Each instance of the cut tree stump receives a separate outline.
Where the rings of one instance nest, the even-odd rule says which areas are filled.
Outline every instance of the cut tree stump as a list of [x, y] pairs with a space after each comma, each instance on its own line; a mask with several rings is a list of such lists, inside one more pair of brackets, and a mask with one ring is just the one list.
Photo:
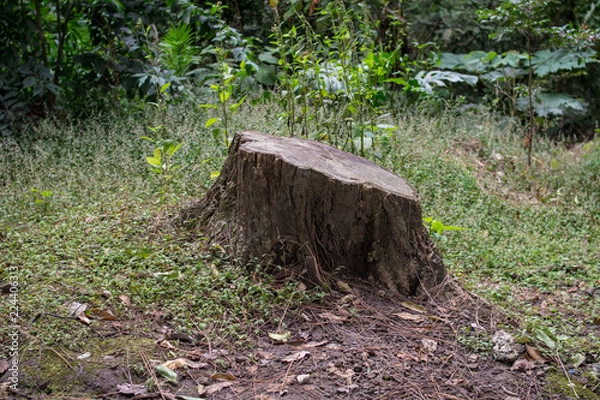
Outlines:
[[243, 260], [260, 259], [279, 265], [304, 265], [312, 281], [321, 282], [326, 274], [337, 273], [360, 277], [382, 285], [385, 289], [407, 295], [415, 295], [440, 284], [447, 275], [439, 252], [432, 242], [424, 225], [417, 191], [402, 178], [370, 161], [315, 141], [272, 136], [253, 131], [237, 132], [219, 177], [201, 200], [184, 209], [178, 217], [179, 223], [202, 231], [211, 241], [229, 247]]

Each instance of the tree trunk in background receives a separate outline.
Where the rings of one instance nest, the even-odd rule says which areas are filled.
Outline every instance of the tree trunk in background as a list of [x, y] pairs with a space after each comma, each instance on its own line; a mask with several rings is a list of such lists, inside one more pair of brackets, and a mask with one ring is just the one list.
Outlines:
[[338, 273], [360, 277], [381, 284], [385, 289], [407, 295], [413, 295], [440, 284], [446, 275], [442, 259], [423, 226], [421, 210], [417, 192], [404, 179], [364, 159], [315, 141], [271, 136], [256, 132], [237, 132], [220, 176], [204, 198], [183, 210], [178, 217], [179, 224], [200, 229], [212, 242], [230, 246], [233, 251], [244, 260], [255, 258], [281, 265], [304, 265], [311, 279], [318, 282], [328, 273]]

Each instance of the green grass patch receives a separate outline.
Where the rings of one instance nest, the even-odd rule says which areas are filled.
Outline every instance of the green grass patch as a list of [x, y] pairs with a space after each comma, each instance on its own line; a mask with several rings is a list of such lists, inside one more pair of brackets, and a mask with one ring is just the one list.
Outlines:
[[[264, 326], [278, 325], [285, 311], [322, 297], [317, 291], [298, 292], [295, 281], [276, 281], [260, 264], [240, 266], [226, 254], [214, 254], [203, 248], [203, 241], [164, 223], [185, 201], [201, 197], [224, 160], [226, 149], [204, 126], [208, 116], [197, 110], [174, 106], [169, 109], [168, 126], [173, 139], [184, 144], [174, 157], [180, 165], [167, 186], [145, 161], [154, 151], [152, 143], [139, 139], [146, 133], [145, 123], [133, 118], [101, 117], [84, 123], [47, 121], [31, 129], [30, 134], [17, 139], [0, 139], [0, 280], [8, 280], [9, 267], [18, 267], [20, 323], [33, 344], [60, 346], [73, 351], [85, 351], [91, 328], [79, 322], [50, 315], [67, 316], [74, 301], [114, 313], [118, 321], [135, 321], [136, 330], [150, 331], [153, 323], [163, 324], [173, 331], [206, 333], [215, 344], [248, 345], [248, 339]], [[382, 122], [399, 128], [375, 144], [367, 156], [404, 177], [420, 191], [424, 215], [466, 230], [446, 233], [439, 243], [450, 271], [468, 288], [491, 300], [522, 322], [522, 336], [543, 346], [538, 332], [549, 332], [556, 340], [555, 348], [544, 347], [548, 354], [560, 353], [567, 360], [574, 353], [597, 359], [600, 350], [597, 326], [593, 325], [600, 310], [600, 299], [583, 294], [586, 289], [599, 285], [600, 147], [598, 140], [570, 150], [541, 140], [534, 152], [534, 165], [528, 168], [520, 137], [487, 113], [457, 116], [449, 112], [436, 116], [408, 115]], [[244, 106], [230, 123], [234, 129], [252, 129], [274, 134], [282, 133], [286, 123], [278, 118], [278, 105], [266, 104], [254, 107]], [[9, 314], [7, 302], [1, 303], [0, 312]], [[8, 328], [0, 327], [4, 341]]]

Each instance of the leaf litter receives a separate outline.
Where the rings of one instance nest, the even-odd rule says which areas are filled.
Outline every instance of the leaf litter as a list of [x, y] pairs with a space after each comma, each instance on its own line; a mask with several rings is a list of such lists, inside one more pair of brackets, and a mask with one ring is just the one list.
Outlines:
[[[497, 400], [569, 399], [561, 395], [550, 395], [544, 388], [547, 368], [554, 362], [545, 358], [538, 349], [527, 345], [525, 354], [512, 364], [499, 362], [490, 353], [465, 346], [461, 342], [485, 341], [486, 334], [511, 325], [510, 320], [483, 301], [463, 291], [428, 300], [410, 299], [383, 293], [360, 281], [348, 281], [354, 293], [332, 292], [326, 302], [307, 306], [295, 314], [289, 312], [282, 324], [264, 326], [263, 330], [250, 338], [252, 344], [247, 348], [228, 346], [222, 341], [217, 348], [206, 342], [172, 341], [158, 340], [154, 343], [155, 353], [164, 355], [154, 365], [160, 391], [153, 398], [171, 398], [243, 400], [268, 399], [303, 400], [329, 398], [366, 399], [468, 399]], [[127, 382], [115, 375], [111, 398], [118, 400], [129, 400], [137, 396], [152, 396], [156, 388], [145, 384]], [[111, 355], [110, 365], [128, 365], [126, 351]], [[116, 370], [111, 367], [96, 375], [105, 377]], [[148, 375], [137, 376], [135, 382], [148, 381]], [[82, 312], [82, 306], [73, 307], [75, 316]], [[155, 337], [165, 337], [157, 327]], [[474, 324], [482, 328], [476, 330], [470, 327]], [[344, 307], [352, 307], [352, 314]]]

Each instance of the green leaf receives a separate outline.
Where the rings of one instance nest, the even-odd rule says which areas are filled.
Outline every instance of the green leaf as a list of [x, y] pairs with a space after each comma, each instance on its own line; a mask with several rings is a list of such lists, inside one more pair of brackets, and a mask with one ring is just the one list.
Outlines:
[[229, 109], [232, 111], [236, 111], [242, 104], [245, 100], [247, 96], [248, 95], [245, 95], [236, 103], [229, 106]]
[[258, 59], [263, 62], [268, 64], [277, 65], [279, 61], [279, 58], [275, 57], [271, 52], [263, 52], [258, 55]]
[[218, 105], [214, 104], [202, 104], [197, 107], [201, 108], [205, 108], [216, 109], [218, 108]]
[[177, 373], [172, 370], [163, 364], [159, 364], [161, 365], [156, 366], [156, 371], [157, 369], [158, 374], [165, 378], [168, 381], [173, 383], [177, 383], [178, 378]]
[[223, 91], [219, 93], [219, 98], [222, 104], [223, 103], [224, 103], [229, 99], [230, 95], [229, 91]]
[[147, 157], [146, 159], [149, 164], [154, 167], [158, 167], [156, 168], [162, 167], [162, 165], [161, 160], [154, 157]]
[[220, 176], [220, 171], [215, 171], [210, 174], [210, 179], [215, 179]]
[[[536, 115], [543, 117], [550, 116], [548, 115], [561, 116], [568, 110], [576, 112], [584, 112], [586, 108], [587, 104], [566, 94], [548, 93], [546, 94], [540, 94], [536, 96], [533, 105]], [[527, 97], [521, 97], [517, 99], [516, 105], [519, 110], [524, 111], [529, 109], [529, 102]]]
[[176, 144], [172, 142], [170, 143], [169, 143], [164, 147], [164, 151], [166, 155], [170, 157], [172, 156], [182, 147], [183, 143], [183, 142]]
[[205, 128], [207, 128], [211, 126], [217, 122], [220, 121], [220, 118], [213, 117], [208, 120], [205, 125]]
[[171, 83], [172, 82], [166, 82], [166, 83], [162, 85], [160, 89], [160, 93], [162, 94], [170, 87]]
[[389, 78], [387, 79], [382, 82], [389, 83], [394, 83], [403, 86], [407, 86], [409, 85], [407, 81], [405, 79], [399, 78]]
[[445, 226], [444, 225], [441, 221], [435, 220], [433, 220], [430, 227], [431, 231], [435, 232], [439, 234], [442, 234], [444, 231]]
[[153, 143], [156, 141], [152, 138], [147, 136], [141, 136], [141, 139], [149, 141]]

